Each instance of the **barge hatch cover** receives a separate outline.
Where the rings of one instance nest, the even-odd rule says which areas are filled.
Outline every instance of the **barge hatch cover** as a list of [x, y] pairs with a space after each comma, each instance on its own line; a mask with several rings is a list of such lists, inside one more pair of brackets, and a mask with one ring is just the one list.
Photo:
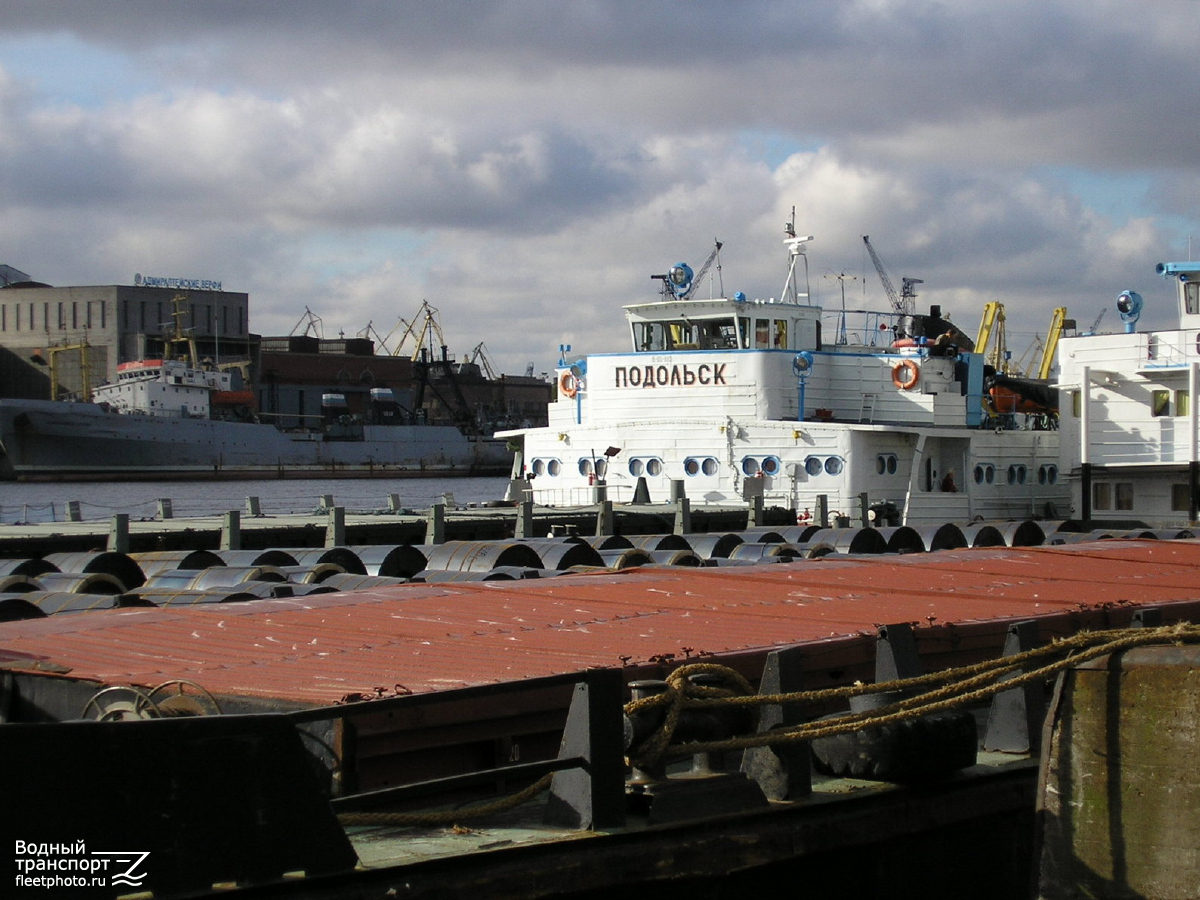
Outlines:
[[1037, 618], [1044, 639], [1081, 629], [1126, 625], [1135, 606], [1172, 605], [1172, 619], [1194, 619], [1200, 610], [1200, 541], [1108, 541], [1050, 547], [954, 550], [928, 554], [819, 559], [733, 569], [682, 568], [629, 570], [540, 580], [395, 586], [346, 593], [190, 607], [113, 609], [0, 624], [0, 668], [105, 685], [156, 685], [173, 679], [194, 682], [218, 697], [246, 698], [289, 708], [327, 706], [351, 695], [397, 691], [418, 694], [557, 676], [622, 665], [635, 672], [695, 656], [760, 657], [771, 648], [808, 643], [815, 655], [860, 637], [865, 646], [886, 623], [913, 622], [944, 665], [961, 664], [976, 648], [994, 654], [1011, 622]]

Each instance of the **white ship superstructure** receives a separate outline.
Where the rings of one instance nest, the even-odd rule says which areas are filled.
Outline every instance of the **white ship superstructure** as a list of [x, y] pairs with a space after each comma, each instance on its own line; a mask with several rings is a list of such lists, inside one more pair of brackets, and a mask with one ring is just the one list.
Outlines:
[[99, 386], [93, 390], [94, 402], [106, 404], [122, 413], [137, 412], [155, 416], [209, 418], [212, 406], [211, 399], [214, 392], [232, 392], [232, 373], [211, 368], [198, 368], [180, 360], [159, 359], [123, 363], [118, 366], [118, 378], [116, 382]]
[[[879, 524], [911, 524], [1054, 515], [1067, 508], [1068, 488], [1058, 477], [1058, 436], [1051, 416], [992, 416], [985, 405], [985, 365], [969, 340], [934, 311], [922, 317], [900, 308], [884, 313], [839, 311], [832, 324], [797, 286], [797, 264], [811, 238], [790, 236], [791, 264], [783, 298], [774, 302], [744, 298], [690, 299], [691, 269], [680, 263], [664, 278], [663, 300], [625, 306], [633, 349], [629, 352], [592, 354], [576, 361], [560, 360], [558, 398], [550, 404], [549, 427], [510, 433], [523, 439], [520, 475], [530, 480], [535, 502], [560, 505], [587, 503], [600, 485], [613, 501], [632, 500], [641, 478], [652, 499], [666, 499], [681, 488], [693, 504], [738, 502], [761, 493], [765, 504], [794, 508], [802, 519], [820, 509], [856, 519], [865, 499]], [[862, 323], [856, 332], [849, 324], [851, 315]]]
[[1157, 273], [1175, 283], [1178, 327], [1170, 330], [1139, 332], [1135, 328], [1145, 302], [1139, 293], [1124, 290], [1115, 301], [1126, 329], [1123, 333], [1082, 335], [1065, 339], [1060, 346], [1060, 392], [1062, 396], [1063, 469], [1070, 473], [1076, 510], [1080, 518], [1139, 521], [1149, 525], [1197, 520], [1200, 489], [1196, 395], [1200, 368], [1200, 262], [1158, 264]]

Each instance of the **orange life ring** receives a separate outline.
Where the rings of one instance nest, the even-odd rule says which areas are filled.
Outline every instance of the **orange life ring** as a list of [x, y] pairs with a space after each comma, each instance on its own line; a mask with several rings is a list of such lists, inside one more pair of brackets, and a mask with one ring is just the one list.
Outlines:
[[892, 371], [892, 379], [895, 386], [903, 390], [910, 390], [917, 385], [919, 378], [919, 369], [915, 361], [910, 359], [905, 359], [896, 364]]
[[578, 380], [572, 372], [567, 371], [562, 373], [559, 380], [559, 387], [562, 394], [568, 398], [574, 398], [578, 390]]

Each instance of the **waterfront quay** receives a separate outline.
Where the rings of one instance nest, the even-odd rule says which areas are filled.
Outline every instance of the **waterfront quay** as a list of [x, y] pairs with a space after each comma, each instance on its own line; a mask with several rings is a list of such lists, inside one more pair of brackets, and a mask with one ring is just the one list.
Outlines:
[[742, 506], [692, 508], [686, 499], [668, 503], [614, 506], [611, 502], [573, 507], [536, 507], [530, 503], [473, 504], [463, 508], [439, 502], [424, 510], [409, 509], [395, 502], [375, 510], [347, 510], [328, 495], [316, 499], [314, 511], [305, 513], [264, 514], [257, 498], [247, 497], [245, 507], [218, 515], [174, 517], [168, 501], [159, 501], [157, 515], [138, 518], [120, 513], [105, 518], [87, 519], [69, 517], [66, 521], [0, 524], [0, 555], [12, 556], [105, 549], [122, 552], [158, 550], [243, 549], [335, 546], [340, 545], [431, 544], [449, 540], [494, 540], [517, 537], [544, 537], [553, 532], [587, 534], [645, 534], [699, 531], [739, 531], [757, 524], [768, 526], [794, 525], [790, 511]]

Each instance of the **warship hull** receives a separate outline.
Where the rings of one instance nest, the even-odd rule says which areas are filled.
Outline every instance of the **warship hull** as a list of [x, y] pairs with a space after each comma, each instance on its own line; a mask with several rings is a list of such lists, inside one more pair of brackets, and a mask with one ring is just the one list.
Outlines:
[[336, 477], [350, 478], [451, 477], [508, 473], [512, 457], [503, 440], [465, 436], [456, 427], [429, 425], [364, 425], [343, 433], [329, 431], [284, 432], [268, 424], [110, 412], [95, 404], [0, 399], [0, 479], [29, 481], [80, 480], [138, 480], [188, 478], [237, 479]]

